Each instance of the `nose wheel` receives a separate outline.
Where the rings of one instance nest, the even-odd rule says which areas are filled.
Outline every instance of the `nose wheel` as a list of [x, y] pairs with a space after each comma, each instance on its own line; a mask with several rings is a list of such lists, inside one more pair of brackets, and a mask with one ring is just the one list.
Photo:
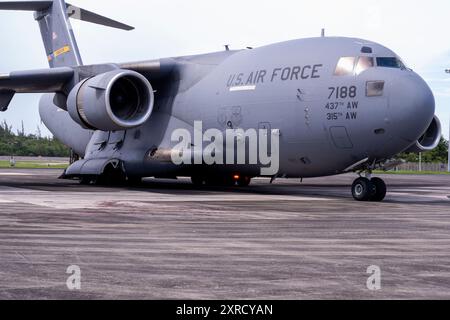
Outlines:
[[385, 183], [382, 179], [378, 178], [374, 178], [370, 179], [361, 177], [354, 181], [352, 188], [352, 194], [355, 200], [360, 201], [368, 201], [379, 202], [383, 201], [385, 197], [387, 192], [387, 188]]

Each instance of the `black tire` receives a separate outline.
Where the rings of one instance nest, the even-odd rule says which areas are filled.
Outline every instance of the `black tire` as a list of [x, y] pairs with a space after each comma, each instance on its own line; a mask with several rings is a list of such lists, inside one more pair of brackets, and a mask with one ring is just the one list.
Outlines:
[[142, 177], [127, 177], [126, 182], [128, 186], [138, 186], [142, 185]]
[[352, 194], [354, 199], [358, 201], [369, 201], [371, 198], [374, 192], [374, 187], [372, 183], [369, 179], [365, 178], [359, 178], [354, 181], [354, 182], [352, 186]]
[[93, 183], [93, 179], [90, 177], [82, 176], [84, 177], [81, 177], [79, 181], [81, 185], [91, 185]]
[[237, 183], [239, 187], [247, 187], [249, 186], [251, 182], [251, 178], [249, 177], [240, 177], [240, 178]]
[[97, 177], [96, 185], [109, 186], [123, 186], [127, 184], [127, 179], [125, 174], [122, 170], [120, 166], [115, 167], [112, 163], [109, 163], [105, 168], [102, 174]]
[[196, 176], [192, 176], [194, 177], [191, 177], [191, 181], [194, 186], [204, 186], [205, 184], [205, 179], [201, 177]]
[[205, 179], [205, 184], [206, 186], [215, 187], [229, 187], [236, 186], [236, 181], [234, 181], [231, 177], [225, 176], [210, 176]]
[[385, 183], [382, 179], [378, 178], [374, 178], [370, 180], [372, 181], [371, 182], [375, 190], [375, 191], [370, 200], [370, 201], [379, 202], [383, 201], [385, 199], [387, 192], [387, 187]]

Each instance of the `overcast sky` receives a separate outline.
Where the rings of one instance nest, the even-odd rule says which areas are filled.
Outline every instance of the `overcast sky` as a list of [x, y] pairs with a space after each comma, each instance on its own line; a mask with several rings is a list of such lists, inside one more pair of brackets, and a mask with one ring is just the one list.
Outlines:
[[[209, 52], [222, 50], [224, 44], [230, 44], [233, 49], [249, 46], [258, 46], [292, 39], [319, 36], [321, 28], [326, 28], [327, 35], [357, 37], [378, 42], [397, 52], [409, 66], [424, 77], [432, 88], [436, 97], [438, 114], [441, 119], [447, 138], [450, 113], [450, 76], [444, 73], [444, 68], [450, 68], [450, 41], [448, 37], [450, 5], [450, 0], [395, 0], [368, 1], [348, 0], [340, 1], [318, 0], [311, 1], [291, 0], [270, 1], [266, 0], [231, 0], [223, 1], [201, 0], [167, 0], [155, 1], [149, 0], [105, 1], [71, 0], [73, 4], [135, 26], [136, 30], [129, 32], [111, 29], [82, 22], [72, 21], [82, 56], [85, 64], [131, 61]], [[30, 12], [6, 12], [0, 12], [0, 72], [48, 67], [38, 27]], [[16, 95], [8, 112], [0, 115], [0, 122], [4, 119], [18, 129], [23, 118], [26, 131], [34, 133], [40, 122], [38, 112], [39, 95]]]

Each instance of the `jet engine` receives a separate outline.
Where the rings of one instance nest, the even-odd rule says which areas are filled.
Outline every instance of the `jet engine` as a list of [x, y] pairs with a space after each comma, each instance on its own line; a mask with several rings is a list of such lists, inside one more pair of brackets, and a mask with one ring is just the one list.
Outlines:
[[436, 115], [432, 121], [430, 125], [426, 131], [418, 141], [406, 150], [407, 153], [418, 153], [430, 151], [434, 150], [438, 146], [442, 136], [441, 125], [440, 121]]
[[109, 131], [124, 130], [140, 126], [146, 122], [152, 114], [154, 103], [154, 95], [152, 86], [146, 78], [137, 72], [119, 69], [102, 74], [83, 80], [72, 89], [67, 100], [67, 109], [72, 119], [82, 126], [83, 128], [104, 131]]

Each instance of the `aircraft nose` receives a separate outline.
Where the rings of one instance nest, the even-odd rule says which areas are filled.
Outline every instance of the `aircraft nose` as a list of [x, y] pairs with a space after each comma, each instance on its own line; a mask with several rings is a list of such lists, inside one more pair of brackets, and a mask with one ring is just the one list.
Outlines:
[[390, 119], [392, 129], [397, 137], [409, 143], [413, 143], [419, 139], [427, 129], [435, 114], [435, 101], [434, 96], [431, 90], [424, 80], [416, 74], [409, 74], [395, 79], [390, 86], [389, 109]]

